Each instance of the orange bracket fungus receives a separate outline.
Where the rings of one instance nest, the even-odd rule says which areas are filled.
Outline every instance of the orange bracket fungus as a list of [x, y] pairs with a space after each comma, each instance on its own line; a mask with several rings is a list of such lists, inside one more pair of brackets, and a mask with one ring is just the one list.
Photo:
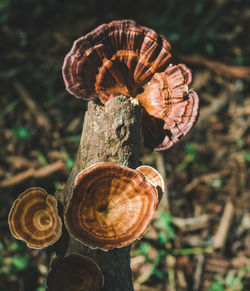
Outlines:
[[57, 256], [52, 262], [46, 281], [47, 291], [59, 291], [64, 290], [71, 291], [86, 290], [97, 291], [102, 289], [104, 283], [104, 279], [101, 271], [97, 264], [91, 259], [85, 256], [73, 254], [66, 257]]
[[65, 223], [68, 230], [75, 238], [91, 248], [99, 248], [104, 250], [108, 250], [112, 248], [120, 248], [129, 245], [135, 240], [141, 238], [150, 222], [154, 214], [158, 202], [157, 191], [155, 187], [147, 181], [143, 174], [136, 170], [108, 162], [97, 163], [82, 171], [77, 176], [73, 188], [73, 192], [65, 213]]
[[45, 247], [56, 242], [61, 235], [61, 229], [62, 225], [61, 220], [57, 212], [57, 202], [55, 198], [47, 193], [44, 189], [37, 187], [33, 187], [20, 194], [19, 196], [15, 201], [10, 211], [8, 219], [10, 229], [13, 236], [18, 239], [25, 241], [30, 248], [35, 248], [37, 249]]
[[164, 190], [164, 180], [160, 173], [155, 169], [152, 167], [145, 165], [139, 166], [141, 167], [136, 168], [136, 170], [141, 172], [150, 183], [154, 186], [155, 186], [158, 192], [158, 199], [160, 203]]
[[170, 64], [171, 57], [170, 44], [166, 38], [157, 34], [154, 30], [138, 25], [133, 20], [117, 20], [107, 24], [101, 25], [86, 35], [81, 37], [75, 41], [72, 48], [65, 58], [63, 66], [63, 76], [67, 91], [79, 98], [86, 100], [90, 100], [98, 96], [104, 103], [117, 96], [123, 95], [129, 98], [133, 97], [139, 100], [143, 108], [143, 118], [142, 122], [145, 146], [156, 151], [162, 151], [170, 148], [192, 129], [198, 118], [199, 100], [197, 93], [193, 90], [188, 88], [192, 81], [192, 75], [190, 70], [185, 64], [174, 65]]

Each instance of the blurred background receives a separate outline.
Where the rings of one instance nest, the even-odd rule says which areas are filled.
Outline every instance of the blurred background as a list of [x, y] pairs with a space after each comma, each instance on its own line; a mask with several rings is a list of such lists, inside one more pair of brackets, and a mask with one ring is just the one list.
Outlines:
[[153, 222], [142, 240], [133, 244], [131, 262], [135, 290], [195, 290], [221, 291], [226, 290], [250, 290], [250, 205], [249, 201], [250, 127], [250, 95], [249, 91], [250, 59], [249, 31], [250, 25], [250, 4], [248, 0], [136, 0], [117, 1], [79, 0], [72, 1], [58, 0], [0, 0], [0, 137], [0, 291], [44, 291], [43, 280], [47, 273], [50, 260], [55, 254], [52, 247], [45, 250], [29, 250], [24, 243], [13, 238], [10, 234], [7, 221], [7, 216], [13, 202], [21, 192], [32, 186], [44, 187], [51, 195], [58, 189], [63, 188], [73, 164], [79, 142], [86, 103], [75, 98], [66, 92], [62, 78], [61, 69], [64, 57], [71, 47], [74, 40], [90, 31], [98, 25], [116, 19], [134, 19], [139, 24], [147, 26], [168, 38], [172, 45], [173, 64], [183, 62], [192, 68], [194, 79], [193, 87], [200, 95], [200, 118], [194, 129], [174, 147], [161, 154], [143, 150], [142, 161], [157, 168], [165, 176], [167, 188], [163, 202]]

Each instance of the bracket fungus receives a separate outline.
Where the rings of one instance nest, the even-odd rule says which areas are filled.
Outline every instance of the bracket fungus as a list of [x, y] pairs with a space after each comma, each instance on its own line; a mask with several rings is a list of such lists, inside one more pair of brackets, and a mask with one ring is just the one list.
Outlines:
[[91, 248], [99, 248], [105, 250], [124, 247], [130, 244], [135, 240], [141, 238], [150, 222], [155, 212], [158, 201], [157, 189], [150, 183], [149, 184], [143, 174], [138, 171], [119, 165], [107, 162], [97, 163], [82, 171], [77, 176], [73, 188], [73, 192], [65, 213], [65, 223], [68, 230], [75, 238]]
[[58, 240], [61, 234], [62, 223], [57, 211], [57, 202], [55, 198], [47, 193], [44, 189], [37, 187], [33, 187], [20, 194], [18, 198], [14, 202], [9, 214], [8, 221], [11, 233], [16, 239], [24, 240], [29, 247], [39, 249], [52, 244]]
[[66, 88], [73, 95], [84, 100], [90, 100], [97, 96], [104, 103], [117, 96], [122, 95], [139, 99], [143, 109], [143, 120], [144, 146], [159, 152], [165, 150], [172, 146], [191, 130], [198, 118], [199, 100], [197, 93], [188, 87], [192, 82], [192, 75], [190, 70], [185, 64], [174, 65], [170, 64], [171, 57], [170, 44], [166, 38], [157, 34], [154, 30], [138, 25], [132, 20], [117, 20], [107, 24], [101, 25], [86, 35], [81, 37], [75, 41], [72, 48], [65, 58], [63, 66], [63, 76]]
[[160, 203], [164, 190], [164, 180], [162, 176], [157, 170], [152, 167], [145, 165], [139, 166], [141, 167], [136, 168], [136, 170], [141, 172], [150, 183], [154, 186], [155, 186], [158, 192], [158, 199]]
[[47, 291], [63, 291], [61, 290], [74, 291], [82, 290], [89, 291], [96, 291], [100, 290], [103, 286], [104, 282], [103, 274], [98, 266], [93, 260], [88, 257], [74, 254], [70, 255], [66, 257], [57, 256], [52, 262], [46, 281]]

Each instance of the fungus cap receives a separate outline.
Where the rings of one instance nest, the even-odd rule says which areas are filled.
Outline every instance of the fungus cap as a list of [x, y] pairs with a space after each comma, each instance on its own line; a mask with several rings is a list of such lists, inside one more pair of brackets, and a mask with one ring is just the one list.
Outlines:
[[55, 198], [47, 193], [44, 189], [37, 187], [32, 187], [23, 192], [14, 202], [9, 214], [8, 221], [11, 233], [16, 238], [25, 241], [30, 248], [42, 248], [52, 244], [58, 240], [61, 234], [62, 223], [57, 211], [57, 202]]
[[65, 58], [63, 66], [63, 76], [67, 91], [79, 98], [90, 100], [97, 96], [104, 103], [117, 96], [122, 95], [137, 98], [143, 106], [143, 123], [144, 145], [156, 151], [162, 151], [170, 148], [192, 129], [197, 120], [199, 103], [197, 93], [187, 87], [192, 83], [192, 75], [190, 70], [184, 63], [174, 66], [170, 64], [171, 57], [170, 44], [166, 38], [157, 34], [154, 30], [138, 25], [132, 20], [115, 20], [108, 24], [101, 25], [86, 35], [81, 37], [75, 41], [72, 48]]
[[74, 254], [72, 254], [66, 257], [57, 256], [52, 262], [46, 281], [47, 291], [60, 291], [64, 290], [71, 291], [78, 291], [82, 290], [89, 291], [96, 291], [101, 290], [104, 284], [104, 280], [103, 275], [99, 267], [93, 260], [88, 257]]
[[127, 246], [137, 239], [141, 238], [152, 219], [158, 203], [157, 190], [152, 184], [147, 181], [143, 174], [138, 171], [122, 166], [115, 164], [106, 162], [102, 162], [93, 165], [79, 173], [76, 178], [71, 199], [68, 204], [65, 214], [65, 223], [68, 230], [73, 236], [84, 244], [92, 248], [99, 248], [105, 250]]
[[108, 24], [101, 25], [84, 36], [75, 41], [72, 48], [65, 58], [63, 66], [63, 76], [67, 90], [78, 98], [86, 100], [90, 100], [95, 96], [99, 96], [103, 103], [114, 97], [121, 95], [134, 98], [137, 92], [150, 78], [156, 72], [164, 70], [169, 62], [171, 57], [170, 50], [171, 46], [165, 37], [159, 36], [154, 30], [138, 25], [132, 20], [115, 20]]
[[158, 193], [158, 199], [160, 203], [162, 196], [164, 192], [164, 180], [161, 174], [154, 168], [147, 165], [143, 165], [137, 168], [136, 169], [136, 170], [141, 172], [150, 183], [157, 189]]

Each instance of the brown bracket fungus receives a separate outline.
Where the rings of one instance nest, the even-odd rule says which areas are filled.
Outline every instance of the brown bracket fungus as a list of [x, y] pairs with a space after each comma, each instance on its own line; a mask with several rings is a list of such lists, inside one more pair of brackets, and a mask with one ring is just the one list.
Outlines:
[[65, 58], [63, 66], [63, 76], [67, 90], [78, 98], [90, 100], [97, 96], [104, 103], [119, 95], [136, 98], [140, 101], [143, 107], [143, 119], [144, 145], [149, 148], [158, 151], [166, 150], [172, 146], [191, 130], [198, 118], [199, 99], [196, 92], [187, 88], [192, 82], [192, 75], [190, 69], [185, 64], [174, 65], [170, 64], [171, 56], [170, 50], [171, 46], [166, 38], [157, 34], [154, 30], [138, 25], [133, 20], [117, 20], [107, 24], [101, 25], [92, 31], [76, 40], [72, 48]]
[[99, 248], [105, 250], [124, 247], [130, 244], [135, 240], [141, 238], [150, 222], [155, 212], [158, 201], [156, 188], [150, 183], [149, 184], [143, 174], [136, 170], [108, 162], [97, 163], [82, 171], [76, 177], [71, 199], [68, 204], [65, 214], [65, 223], [68, 230], [75, 238], [91, 248]]
[[150, 183], [157, 189], [158, 193], [158, 199], [160, 203], [162, 196], [164, 192], [164, 180], [160, 173], [155, 169], [152, 167], [145, 165], [139, 166], [141, 167], [136, 168], [136, 170], [141, 172]]
[[19, 197], [14, 202], [9, 214], [8, 221], [11, 233], [16, 238], [25, 241], [30, 248], [35, 248], [37, 249], [45, 247], [52, 244], [58, 240], [61, 234], [62, 223], [57, 211], [57, 202], [55, 198], [47, 193], [44, 189], [37, 187], [33, 187], [20, 194]]
[[97, 264], [91, 259], [85, 256], [72, 254], [66, 257], [62, 257], [58, 256], [52, 262], [46, 281], [47, 291], [61, 291], [65, 290], [70, 291], [97, 291], [102, 289], [104, 283], [104, 279], [101, 271]]

